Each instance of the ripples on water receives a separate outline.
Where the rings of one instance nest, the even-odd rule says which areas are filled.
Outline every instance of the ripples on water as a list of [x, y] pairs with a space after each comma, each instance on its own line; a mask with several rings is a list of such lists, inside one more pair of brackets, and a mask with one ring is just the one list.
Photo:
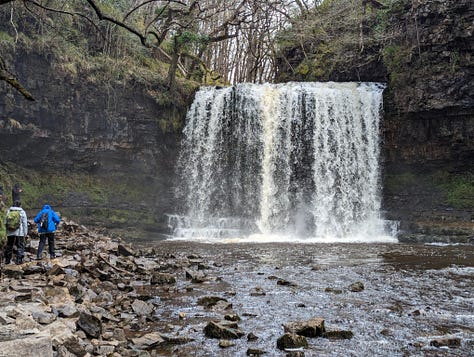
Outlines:
[[[324, 317], [327, 330], [350, 330], [355, 334], [351, 340], [332, 341], [321, 338], [308, 338], [310, 347], [304, 351], [307, 356], [471, 356], [474, 345], [474, 246], [451, 246], [384, 244], [318, 244], [284, 243], [260, 244], [250, 243], [228, 244], [205, 244], [182, 241], [162, 241], [155, 244], [160, 252], [183, 257], [190, 254], [199, 255], [211, 268], [207, 273], [220, 279], [204, 284], [192, 284], [184, 278], [184, 273], [178, 274], [178, 297], [168, 300], [159, 312], [162, 319], [175, 326], [179, 326], [178, 312], [186, 312], [187, 319], [180, 328], [176, 327], [173, 333], [188, 335], [197, 340], [167, 352], [177, 356], [245, 356], [248, 348], [258, 348], [267, 352], [266, 356], [285, 356], [276, 347], [276, 341], [283, 333], [282, 324], [290, 321], [305, 320], [315, 317]], [[203, 328], [209, 319], [222, 319], [225, 312], [209, 311], [197, 305], [197, 298], [211, 295], [222, 296], [232, 303], [233, 309], [242, 319], [238, 326], [247, 334], [252, 332], [260, 338], [252, 343], [244, 337], [235, 341], [235, 346], [225, 349], [218, 348], [218, 341], [204, 338]], [[442, 337], [457, 337], [461, 339], [461, 348], [432, 348], [429, 341]], [[362, 292], [351, 292], [348, 287], [359, 280], [366, 286]], [[298, 284], [297, 287], [277, 285], [273, 276]], [[265, 296], [252, 296], [251, 292], [258, 287], [265, 292]], [[326, 288], [341, 290], [340, 294], [326, 292]]]

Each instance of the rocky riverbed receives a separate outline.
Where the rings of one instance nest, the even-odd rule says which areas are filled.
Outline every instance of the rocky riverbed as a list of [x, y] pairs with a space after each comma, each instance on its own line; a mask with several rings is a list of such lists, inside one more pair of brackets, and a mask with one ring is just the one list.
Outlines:
[[202, 244], [188, 242], [152, 241], [133, 248], [126, 242], [65, 220], [57, 234], [58, 258], [33, 261], [38, 240], [33, 236], [23, 265], [3, 265], [0, 286], [0, 356], [288, 356], [409, 355], [468, 356], [474, 345], [474, 249], [472, 245], [463, 246], [327, 244]]

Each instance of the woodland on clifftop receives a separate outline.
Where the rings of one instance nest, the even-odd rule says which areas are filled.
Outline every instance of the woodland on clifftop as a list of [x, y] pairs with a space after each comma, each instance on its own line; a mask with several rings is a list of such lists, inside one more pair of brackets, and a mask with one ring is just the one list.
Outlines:
[[[174, 90], [177, 81], [190, 80], [199, 83], [224, 85], [229, 83], [298, 80], [346, 80], [347, 74], [334, 75], [342, 65], [363, 67], [367, 63], [382, 62], [394, 73], [406, 51], [397, 51], [392, 42], [401, 35], [402, 28], [390, 24], [391, 15], [406, 9], [409, 0], [276, 0], [266, 1], [246, 0], [166, 1], [98, 0], [76, 1], [26, 1], [4, 0], [0, 2], [0, 39], [3, 47], [22, 46], [52, 55], [65, 64], [72, 71], [79, 66], [96, 66], [107, 61], [106, 67], [117, 68], [135, 66], [148, 69], [168, 88]], [[0, 52], [0, 80], [6, 81], [29, 100], [35, 96], [18, 80], [10, 69], [12, 60]], [[379, 79], [386, 80], [386, 74], [384, 69], [378, 69]]]
[[[202, 83], [226, 84], [232, 82], [259, 82], [271, 80], [275, 71], [274, 53], [278, 50], [274, 40], [276, 33], [291, 23], [293, 17], [309, 10], [314, 1], [275, 0], [262, 2], [253, 0], [162, 1], [133, 1], [129, 0], [113, 1], [98, 0], [76, 1], [0, 1], [1, 9], [0, 41], [5, 45], [16, 46], [20, 43], [27, 46], [38, 46], [67, 62], [88, 62], [89, 66], [95, 63], [104, 61], [104, 57], [115, 62], [125, 61], [134, 63], [160, 73], [160, 79], [170, 89], [174, 90], [177, 77]], [[18, 90], [29, 100], [34, 97], [9, 70], [10, 64], [0, 52], [0, 78]]]

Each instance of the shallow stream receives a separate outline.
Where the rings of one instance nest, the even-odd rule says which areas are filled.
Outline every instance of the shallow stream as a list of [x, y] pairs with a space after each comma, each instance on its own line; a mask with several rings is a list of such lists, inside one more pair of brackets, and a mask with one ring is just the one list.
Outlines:
[[[243, 243], [237, 244], [206, 244], [181, 241], [161, 241], [147, 244], [153, 246], [161, 253], [177, 256], [197, 255], [210, 268], [204, 272], [214, 278], [205, 283], [193, 284], [183, 273], [178, 273], [177, 289], [180, 293], [162, 297], [162, 304], [157, 313], [167, 333], [194, 338], [193, 342], [162, 351], [162, 355], [183, 356], [246, 356], [248, 348], [256, 348], [267, 352], [262, 356], [286, 356], [285, 352], [277, 349], [276, 341], [284, 333], [282, 324], [292, 321], [308, 320], [315, 317], [325, 318], [326, 331], [351, 330], [355, 336], [348, 340], [330, 340], [323, 338], [308, 338], [309, 348], [304, 350], [304, 356], [470, 356], [474, 348], [474, 247], [462, 245], [352, 244], [302, 244], [284, 243], [262, 244]], [[203, 329], [208, 320], [223, 320], [224, 314], [235, 313], [241, 317], [239, 328], [245, 332], [245, 336], [232, 342], [236, 345], [224, 349], [218, 346], [220, 341], [204, 337]], [[204, 296], [220, 296], [232, 303], [232, 310], [222, 311], [207, 309], [197, 304], [197, 300]], [[454, 348], [429, 346], [431, 341], [439, 338], [460, 338], [461, 345]], [[353, 293], [348, 287], [355, 282], [363, 282], [364, 290]], [[256, 341], [249, 341], [246, 337], [250, 332], [259, 337]], [[277, 279], [283, 279], [295, 285], [277, 285]]]

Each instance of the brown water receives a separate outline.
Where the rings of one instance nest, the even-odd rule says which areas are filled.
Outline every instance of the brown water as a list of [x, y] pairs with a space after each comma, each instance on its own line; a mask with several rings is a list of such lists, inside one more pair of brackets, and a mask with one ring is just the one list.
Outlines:
[[[327, 330], [351, 330], [354, 334], [353, 339], [332, 341], [322, 338], [308, 338], [309, 348], [304, 350], [305, 356], [470, 356], [474, 348], [474, 247], [462, 245], [443, 246], [394, 244], [293, 244], [289, 243], [267, 244], [200, 244], [189, 242], [158, 241], [149, 243], [161, 253], [182, 257], [192, 254], [200, 256], [210, 269], [204, 271], [213, 279], [203, 284], [193, 284], [185, 278], [184, 271], [178, 273], [177, 294], [163, 295], [157, 314], [162, 322], [168, 325], [165, 332], [173, 335], [194, 338], [193, 342], [162, 351], [160, 355], [179, 356], [246, 356], [247, 348], [257, 348], [267, 352], [262, 356], [285, 356], [286, 353], [277, 349], [276, 341], [284, 333], [282, 323], [324, 317]], [[224, 315], [233, 312], [240, 316], [239, 328], [247, 334], [252, 332], [259, 337], [256, 341], [248, 341], [246, 336], [234, 341], [235, 346], [224, 349], [220, 348], [217, 340], [205, 338], [203, 329], [209, 319], [222, 320]], [[213, 311], [197, 305], [198, 298], [209, 295], [220, 296], [232, 303], [232, 311]], [[438, 348], [430, 346], [431, 340], [442, 337], [456, 337], [461, 339], [461, 346], [456, 348]], [[366, 288], [360, 292], [351, 292], [349, 286], [355, 282], [362, 282]], [[297, 286], [278, 285], [275, 277], [292, 282]], [[250, 294], [258, 288], [265, 292], [262, 297]], [[185, 320], [179, 319], [179, 312], [187, 315]]]

